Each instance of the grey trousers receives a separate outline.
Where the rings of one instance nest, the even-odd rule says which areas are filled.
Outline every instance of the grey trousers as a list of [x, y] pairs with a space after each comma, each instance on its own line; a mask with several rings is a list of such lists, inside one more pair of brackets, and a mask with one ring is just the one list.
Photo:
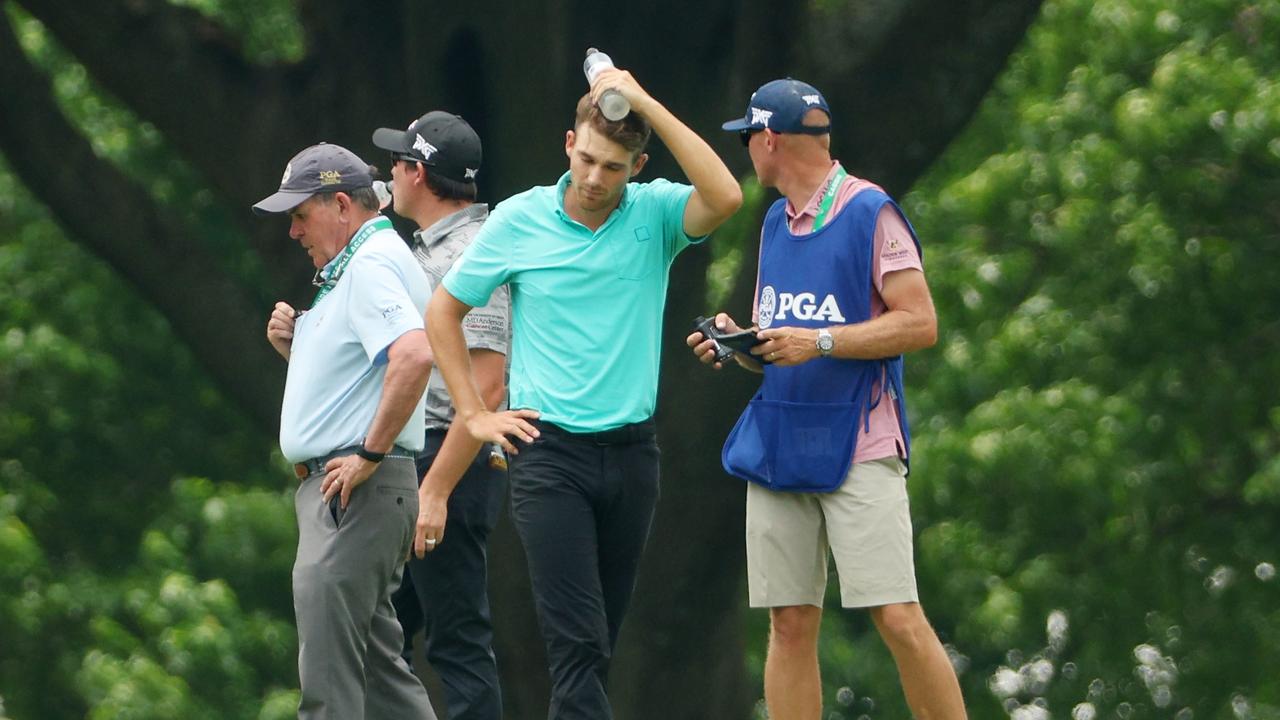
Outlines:
[[295, 611], [299, 638], [299, 676], [302, 691], [298, 717], [304, 720], [436, 720], [425, 690], [400, 656], [405, 639], [389, 598], [400, 583], [403, 563], [410, 546], [418, 510], [416, 472], [412, 459], [387, 456], [371, 477], [353, 492], [345, 511], [323, 502], [320, 487], [324, 473], [312, 474], [301, 483], [294, 500], [300, 540], [292, 575]]

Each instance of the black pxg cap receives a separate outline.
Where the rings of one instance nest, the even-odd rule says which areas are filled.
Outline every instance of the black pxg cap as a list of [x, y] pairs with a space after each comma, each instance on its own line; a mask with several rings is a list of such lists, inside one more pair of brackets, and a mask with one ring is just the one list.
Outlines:
[[411, 123], [405, 131], [381, 127], [372, 134], [373, 145], [405, 159], [422, 163], [439, 176], [464, 184], [473, 184], [481, 165], [482, 156], [480, 139], [471, 126], [460, 116], [442, 111], [432, 111]]
[[347, 192], [360, 188], [371, 187], [373, 180], [370, 167], [352, 152], [338, 145], [321, 143], [303, 150], [293, 157], [286, 166], [277, 192], [253, 205], [253, 210], [260, 214], [288, 212], [318, 193], [343, 191]]

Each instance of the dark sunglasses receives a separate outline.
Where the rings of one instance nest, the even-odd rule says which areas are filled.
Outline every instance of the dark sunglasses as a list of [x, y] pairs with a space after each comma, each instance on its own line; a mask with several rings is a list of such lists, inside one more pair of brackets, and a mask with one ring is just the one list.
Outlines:
[[[830, 133], [831, 128], [828, 124], [827, 126], [805, 126], [791, 130], [784, 131], [789, 134], [797, 134], [818, 136]], [[763, 129], [757, 128], [747, 128], [739, 131], [740, 139], [744, 147], [749, 147], [750, 139], [752, 135], [763, 131]]]

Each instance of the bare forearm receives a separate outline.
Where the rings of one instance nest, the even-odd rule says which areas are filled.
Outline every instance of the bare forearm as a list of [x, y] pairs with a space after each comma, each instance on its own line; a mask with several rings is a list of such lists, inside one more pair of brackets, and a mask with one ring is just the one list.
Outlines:
[[874, 359], [890, 357], [932, 346], [936, 341], [936, 320], [932, 317], [902, 310], [891, 310], [871, 320], [862, 323], [833, 327], [831, 331], [834, 342], [834, 357], [853, 359]]
[[[451, 493], [482, 447], [481, 441], [474, 438], [467, 430], [464, 422], [455, 422], [450, 427], [438, 452], [423, 481], [421, 492], [425, 498], [447, 498]], [[501, 405], [505, 396], [505, 355], [493, 351], [477, 349], [468, 352], [474, 378], [482, 396], [486, 409], [493, 411]]]
[[424, 496], [448, 498], [482, 447], [483, 443], [473, 438], [462, 423], [454, 423], [449, 429], [422, 483], [421, 492]]

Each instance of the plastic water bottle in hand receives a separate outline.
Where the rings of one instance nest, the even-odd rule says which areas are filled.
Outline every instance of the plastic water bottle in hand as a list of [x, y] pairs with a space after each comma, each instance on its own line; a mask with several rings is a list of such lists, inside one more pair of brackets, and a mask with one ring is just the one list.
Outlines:
[[[601, 113], [607, 120], [618, 121], [625, 117], [630, 111], [629, 101], [617, 91], [613, 89], [609, 89], [602, 94], [598, 102]], [[603, 70], [613, 68], [614, 64], [608, 55], [594, 48], [588, 48], [584, 64], [584, 72], [589, 84], [593, 84], [597, 75]]]

